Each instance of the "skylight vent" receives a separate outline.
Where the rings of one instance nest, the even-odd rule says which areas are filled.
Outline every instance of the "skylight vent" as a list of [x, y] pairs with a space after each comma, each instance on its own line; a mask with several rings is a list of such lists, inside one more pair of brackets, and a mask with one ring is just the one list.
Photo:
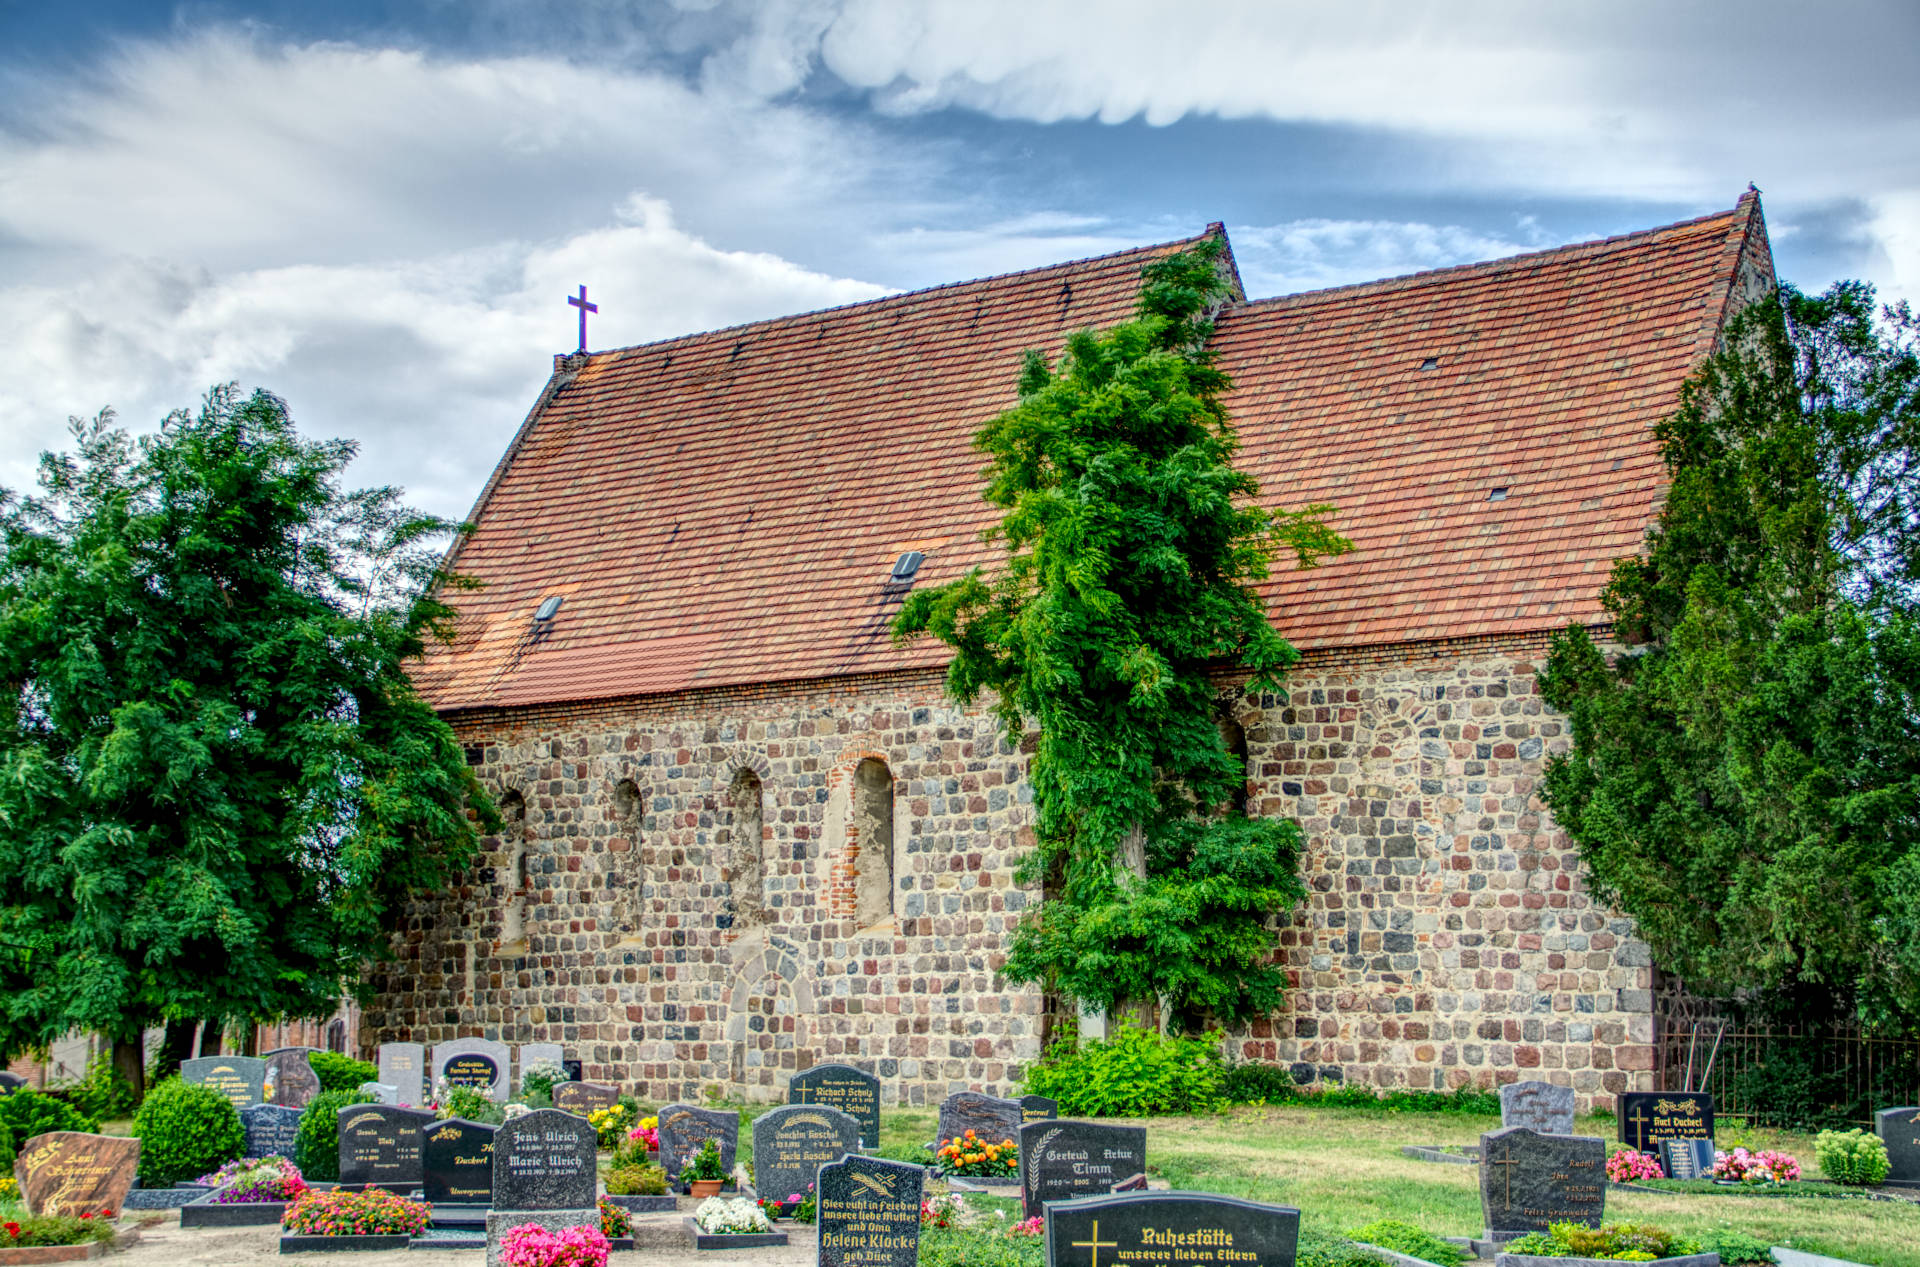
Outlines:
[[1436, 370], [1439, 365], [1439, 358], [1435, 357], [1428, 357], [1420, 364], [1419, 368], [1422, 372]]
[[1494, 487], [1488, 492], [1487, 500], [1491, 502], [1502, 501], [1506, 500], [1508, 496], [1508, 487]]
[[888, 581], [889, 586], [907, 585], [912, 582], [924, 559], [923, 551], [908, 551], [901, 554], [896, 561]]
[[563, 602], [563, 596], [548, 596], [540, 604], [532, 617], [535, 624], [544, 624], [550, 621], [555, 617]]

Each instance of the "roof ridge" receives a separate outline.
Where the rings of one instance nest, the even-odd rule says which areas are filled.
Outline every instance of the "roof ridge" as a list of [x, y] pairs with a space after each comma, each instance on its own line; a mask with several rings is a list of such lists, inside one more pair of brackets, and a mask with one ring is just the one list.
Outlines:
[[1176, 248], [1214, 236], [1225, 236], [1224, 225], [1213, 221], [1201, 232], [1187, 237], [1123, 248], [1102, 254], [960, 280], [829, 306], [736, 323], [707, 330], [693, 331], [638, 343], [587, 352], [589, 363], [594, 359], [728, 335], [755, 327], [768, 326], [843, 313], [856, 309], [920, 299], [944, 291], [1019, 278], [1036, 278], [1045, 274], [1118, 259], [1124, 256]]
[[1737, 207], [1656, 227], [1530, 251], [1495, 259], [1429, 269], [1392, 277], [1271, 296], [1234, 306], [1230, 311], [1270, 308], [1337, 297], [1396, 290], [1443, 281], [1474, 273], [1495, 274], [1513, 269], [1535, 267], [1563, 258], [1601, 254], [1641, 244], [1660, 236], [1736, 217], [1741, 209]]

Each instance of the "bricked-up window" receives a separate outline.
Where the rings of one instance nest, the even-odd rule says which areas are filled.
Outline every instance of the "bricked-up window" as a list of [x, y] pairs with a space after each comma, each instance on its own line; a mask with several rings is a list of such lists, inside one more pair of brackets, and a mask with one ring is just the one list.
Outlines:
[[893, 915], [893, 778], [886, 764], [875, 757], [862, 760], [853, 773], [851, 821], [847, 833], [853, 854], [856, 879], [856, 921], [861, 928], [876, 924]]
[[1248, 749], [1245, 731], [1241, 724], [1231, 717], [1224, 717], [1219, 724], [1222, 740], [1229, 753], [1239, 761], [1243, 772], [1243, 777], [1230, 796], [1227, 808], [1232, 815], [1243, 818], [1248, 814], [1248, 776], [1251, 772], [1247, 770]]
[[726, 795], [728, 811], [727, 839], [723, 844], [723, 877], [730, 886], [735, 927], [749, 927], [765, 922], [764, 893], [766, 874], [763, 838], [762, 781], [753, 771], [742, 769], [733, 778]]
[[503, 897], [501, 939], [502, 949], [524, 949], [527, 936], [527, 905], [530, 892], [526, 809], [523, 796], [518, 791], [509, 791], [501, 799], [499, 808], [503, 823], [501, 838], [501, 865], [496, 873]]
[[607, 900], [614, 928], [619, 933], [621, 946], [641, 945], [645, 892], [645, 871], [642, 850], [642, 797], [636, 781], [622, 778], [615, 785], [613, 791], [612, 837], [609, 841], [606, 868]]

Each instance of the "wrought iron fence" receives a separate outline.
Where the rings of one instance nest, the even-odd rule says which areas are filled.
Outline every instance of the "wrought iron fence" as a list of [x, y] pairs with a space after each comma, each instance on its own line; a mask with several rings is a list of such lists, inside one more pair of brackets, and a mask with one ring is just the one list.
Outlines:
[[1658, 1073], [1661, 1091], [1702, 1090], [1714, 1095], [1717, 1115], [1744, 1117], [1757, 1124], [1800, 1127], [1862, 1125], [1870, 1128], [1877, 1108], [1920, 1103], [1920, 1040], [1876, 1037], [1852, 1027], [1824, 1028], [1727, 1024], [1712, 1018], [1672, 1019], [1660, 1027]]

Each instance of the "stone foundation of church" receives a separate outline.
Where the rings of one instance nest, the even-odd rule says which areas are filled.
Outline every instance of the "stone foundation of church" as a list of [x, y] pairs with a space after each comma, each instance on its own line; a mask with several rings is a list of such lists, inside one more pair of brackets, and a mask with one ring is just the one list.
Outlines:
[[[888, 1103], [933, 1104], [958, 1088], [1008, 1093], [1041, 1050], [1046, 1000], [994, 978], [1011, 928], [1039, 894], [1014, 883], [1014, 866], [1031, 841], [1024, 755], [987, 714], [948, 703], [938, 674], [914, 673], [451, 715], [479, 778], [510, 809], [511, 825], [453, 891], [409, 906], [364, 1015], [362, 1041], [438, 1042], [475, 1033], [509, 1042], [559, 1041], [584, 1060], [586, 1077], [618, 1082], [657, 1102], [718, 1092], [753, 1099], [783, 1099], [785, 1078], [816, 1062], [843, 1060], [878, 1073]], [[1282, 953], [1296, 984], [1286, 1013], [1229, 1035], [1231, 1056], [1291, 1064], [1299, 1078], [1433, 1089], [1537, 1077], [1575, 1087], [1582, 1108], [1608, 1106], [1617, 1091], [1652, 1088], [1651, 960], [1629, 924], [1588, 897], [1573, 848], [1542, 807], [1536, 791], [1546, 756], [1567, 746], [1565, 724], [1534, 693], [1542, 639], [1460, 641], [1307, 656], [1280, 692], [1238, 697], [1249, 757], [1249, 812], [1295, 816], [1307, 834], [1310, 900], [1282, 929]], [[891, 773], [892, 914], [863, 923], [858, 879], [888, 835], [874, 760]], [[759, 812], [760, 842], [735, 839]]]

